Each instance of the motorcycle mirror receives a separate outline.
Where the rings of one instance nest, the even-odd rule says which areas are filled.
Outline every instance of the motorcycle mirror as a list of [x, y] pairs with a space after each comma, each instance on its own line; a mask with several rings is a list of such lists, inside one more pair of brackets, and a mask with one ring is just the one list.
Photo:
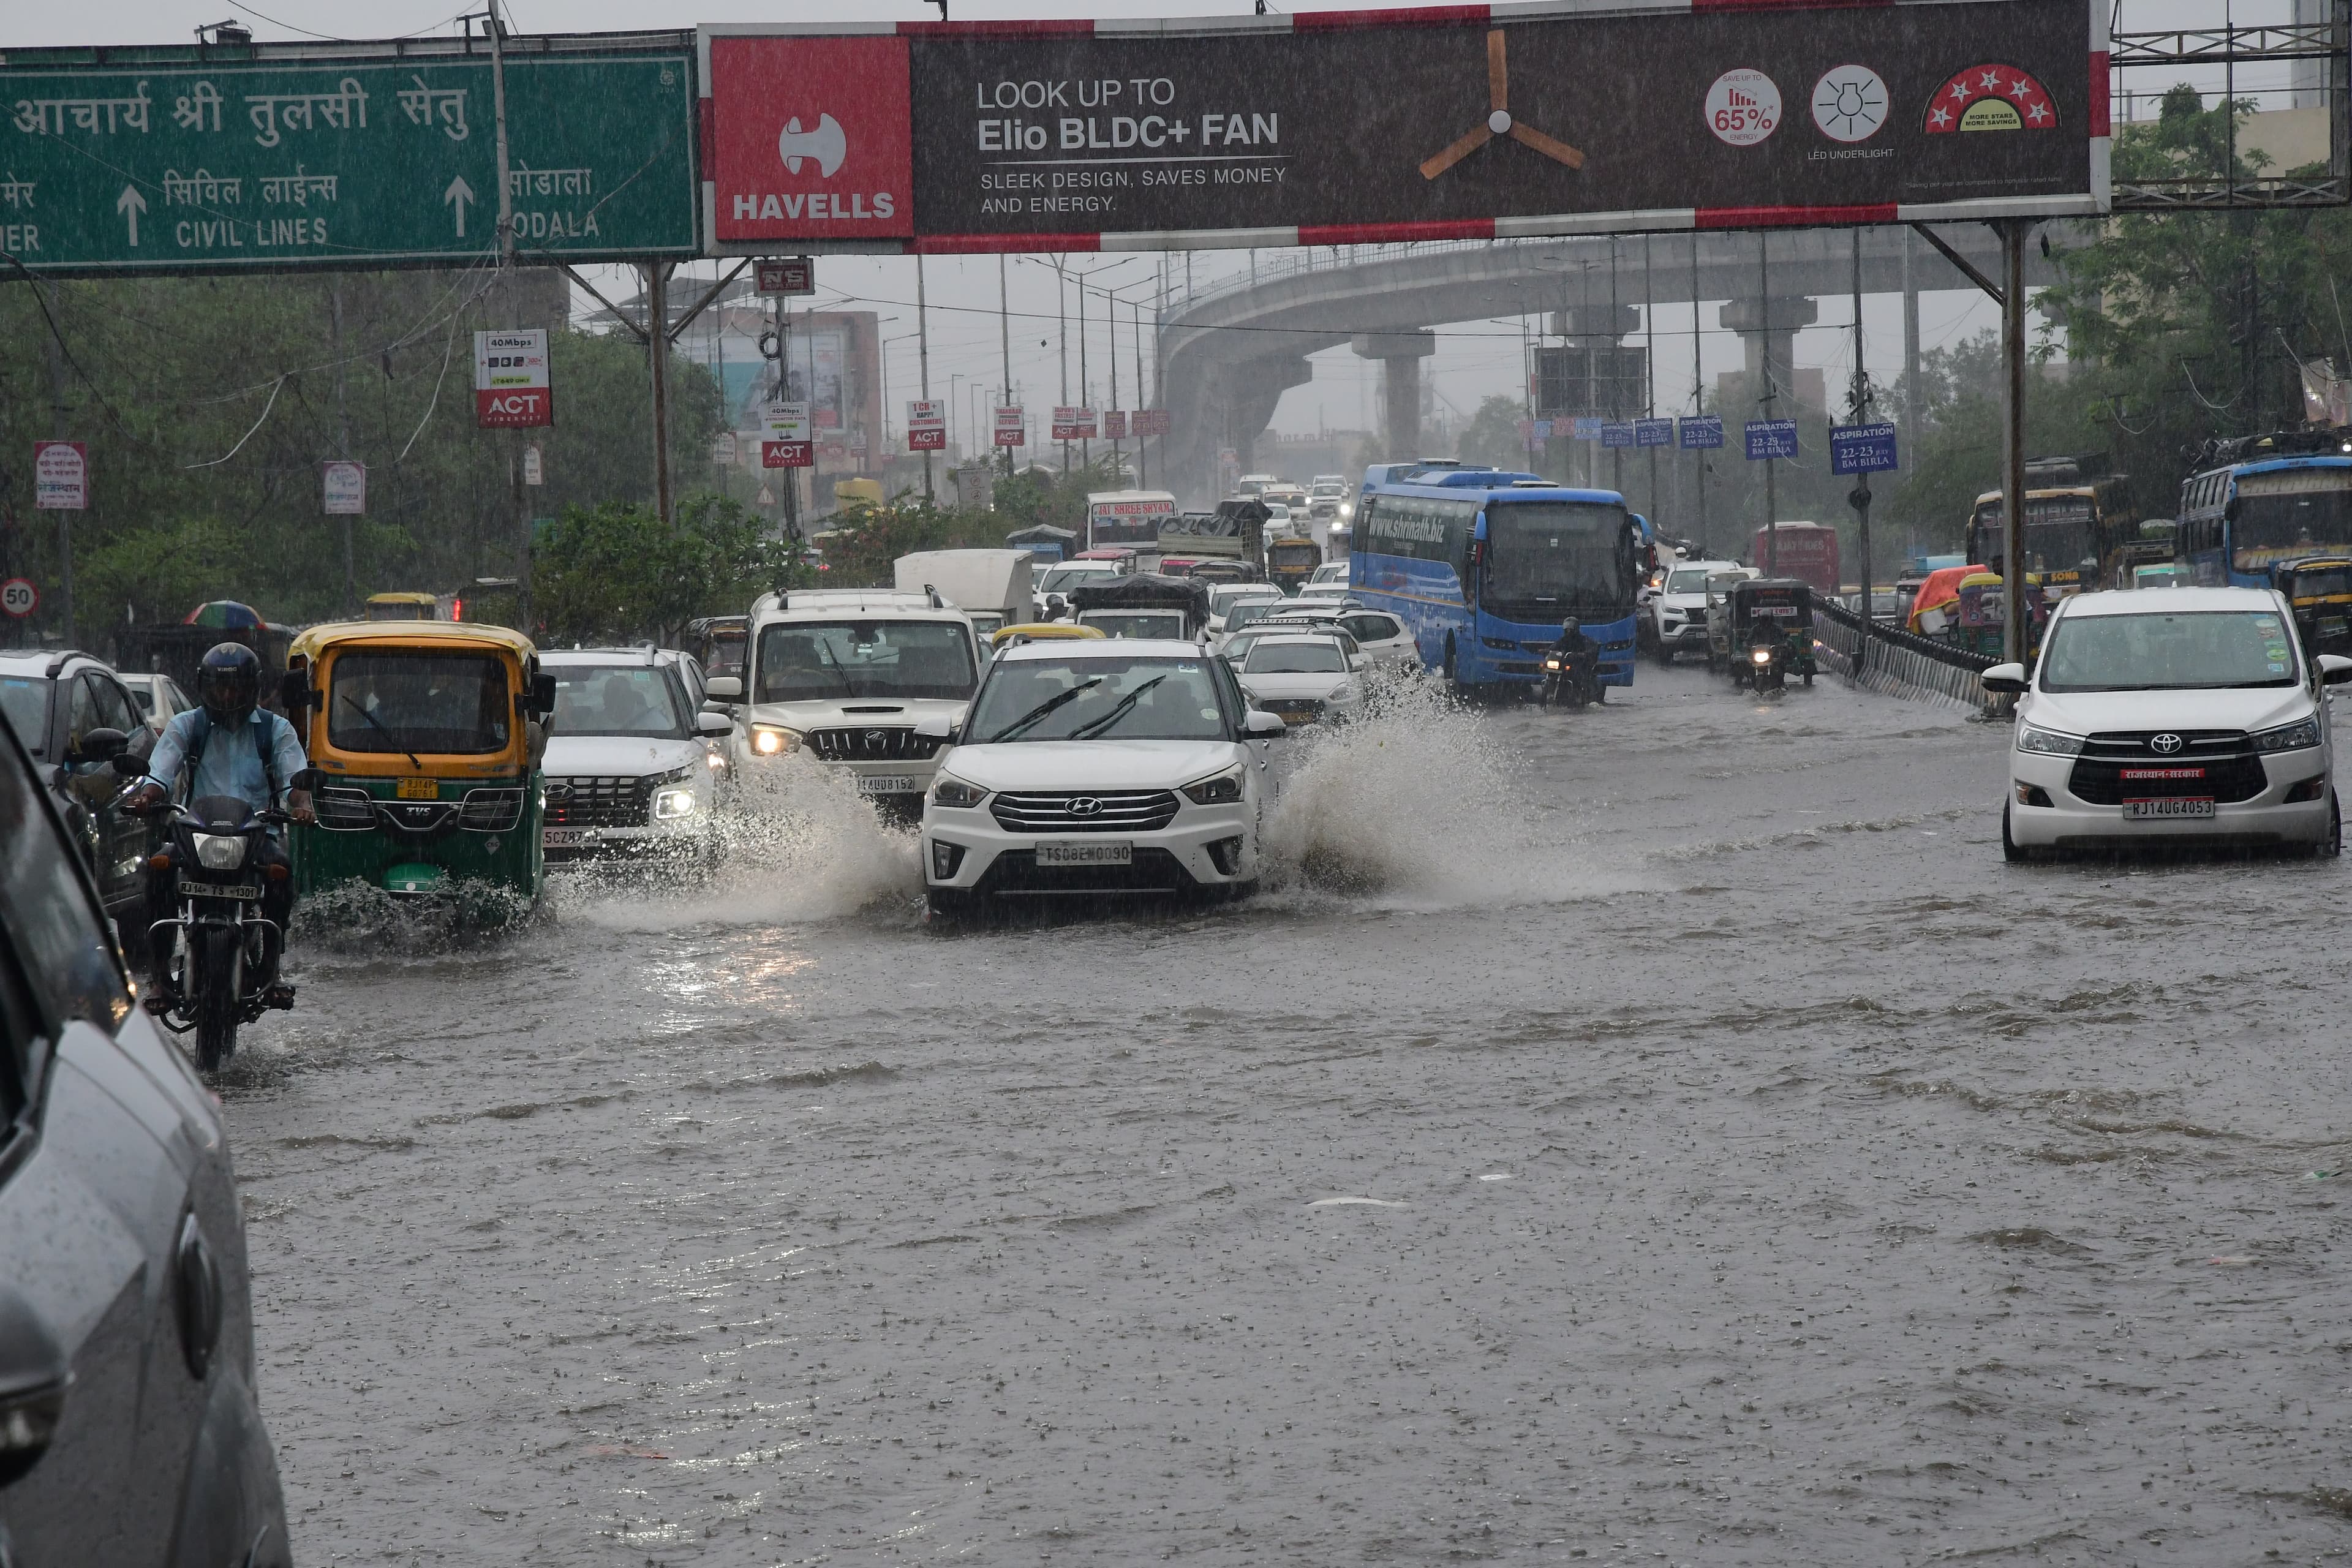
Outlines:
[[121, 731], [105, 727], [93, 727], [84, 732], [71, 760], [86, 763], [109, 763], [125, 752], [128, 746], [128, 738]]
[[309, 684], [308, 669], [289, 669], [281, 677], [279, 688], [280, 705], [289, 717], [304, 712], [312, 705], [314, 695]]
[[325, 773], [314, 768], [305, 768], [298, 771], [289, 782], [289, 787], [308, 792], [316, 791], [328, 782]]
[[112, 757], [110, 764], [115, 775], [120, 778], [136, 778], [145, 775], [145, 761], [134, 756], [126, 751]]

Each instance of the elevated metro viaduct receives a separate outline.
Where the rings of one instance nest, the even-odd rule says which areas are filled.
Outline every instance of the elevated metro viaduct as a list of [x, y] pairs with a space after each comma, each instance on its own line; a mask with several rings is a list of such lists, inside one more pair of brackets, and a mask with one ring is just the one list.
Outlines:
[[[1434, 351], [1428, 329], [1446, 323], [1556, 312], [1607, 317], [1611, 239], [1602, 236], [1540, 240], [1441, 242], [1365, 254], [1370, 247], [1261, 258], [1260, 280], [1204, 289], [1175, 303], [1159, 328], [1159, 353], [1171, 426], [1151, 465], [1189, 505], [1213, 501], [1218, 450], [1234, 448], [1244, 471], [1284, 391], [1312, 379], [1307, 355], [1345, 343], [1387, 367], [1388, 442], [1396, 457], [1412, 457], [1418, 420], [1418, 360]], [[1853, 278], [1853, 230], [1809, 229], [1769, 232], [1769, 310], [1759, 310], [1759, 233], [1725, 231], [1621, 237], [1616, 242], [1617, 296], [1621, 308], [1642, 300], [1646, 247], [1651, 297], [1669, 321], [1696, 299], [1726, 301], [1718, 320], [1701, 322], [1742, 332], [1751, 374], [1762, 353], [1785, 380], [1794, 331], [1820, 319], [1820, 297], [1850, 295]], [[1907, 227], [1862, 229], [1862, 290], [1906, 296], [1906, 366], [1916, 369], [1918, 292], [1974, 287], [1958, 268]], [[1988, 276], [2000, 268], [1999, 237], [1987, 226], [1942, 227], [1937, 234]], [[2055, 281], [2055, 268], [2029, 246], [2027, 282], [2035, 289]]]

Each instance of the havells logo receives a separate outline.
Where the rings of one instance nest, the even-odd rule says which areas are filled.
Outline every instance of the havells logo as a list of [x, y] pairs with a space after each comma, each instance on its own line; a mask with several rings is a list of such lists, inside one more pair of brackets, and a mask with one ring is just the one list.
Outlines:
[[803, 160], [814, 160], [823, 176], [829, 178], [835, 173], [847, 154], [846, 140], [840, 126], [829, 113], [821, 114], [814, 128], [804, 132], [798, 115], [789, 120], [779, 135], [778, 152], [788, 172], [799, 174]]

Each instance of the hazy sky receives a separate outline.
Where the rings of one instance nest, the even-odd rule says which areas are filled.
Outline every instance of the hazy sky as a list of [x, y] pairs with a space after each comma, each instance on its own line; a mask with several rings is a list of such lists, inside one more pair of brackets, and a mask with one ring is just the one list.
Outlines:
[[[196, 26], [236, 16], [265, 40], [456, 33], [460, 0], [273, 0], [261, 11], [227, 0], [106, 0], [91, 5], [44, 5], [14, 0], [0, 28], [0, 47], [189, 41]], [[936, 18], [932, 5], [905, 0], [501, 0], [516, 31], [585, 31], [692, 26], [699, 22], [831, 21], [850, 14], [893, 19]], [[993, 385], [1001, 380], [995, 258], [940, 258], [929, 262], [931, 303], [930, 324], [933, 395], [946, 397], [956, 384]], [[1441, 331], [1438, 354], [1424, 365], [1440, 398], [1466, 416], [1489, 394], [1516, 395], [1523, 363], [1517, 321], [1458, 323]], [[1060, 387], [1055, 272], [1040, 258], [1013, 258], [1007, 270], [1013, 319], [1013, 372], [1034, 408], [1057, 400]], [[1339, 348], [1314, 358], [1315, 380], [1287, 392], [1274, 419], [1278, 432], [1364, 426], [1378, 397], [1378, 369]], [[884, 326], [886, 339], [915, 331], [913, 261], [896, 258], [820, 258], [817, 304], [874, 309], [899, 319]], [[953, 0], [955, 19], [1236, 14], [1247, 5], [1191, 0]], [[1994, 311], [1971, 290], [1931, 293], [1923, 298], [1922, 343], [1935, 347], [1995, 324]], [[1823, 366], [1833, 387], [1851, 373], [1850, 313], [1843, 301], [1823, 300], [1821, 325], [1798, 337], [1798, 364]], [[1658, 387], [1662, 409], [1685, 406], [1691, 385], [1687, 305], [1660, 312]], [[1891, 380], [1900, 368], [1900, 302], [1888, 296], [1865, 301], [1865, 358], [1874, 375]], [[2124, 0], [2125, 29], [2206, 23], [2219, 16], [2221, 0]], [[1132, 297], [1155, 276], [1156, 258], [1069, 258], [1069, 265]], [[898, 426], [917, 377], [912, 335], [888, 346], [892, 426]], [[1716, 329], [1715, 307], [1703, 309], [1702, 350], [1707, 379], [1739, 363], [1738, 340]], [[1119, 405], [1136, 406], [1132, 315], [1118, 310]], [[1089, 297], [1091, 364], [1097, 402], [1108, 406], [1100, 298]], [[1192, 253], [1192, 275], [1202, 282], [1246, 268], [1244, 252]], [[2240, 22], [2284, 18], [2294, 0], [2234, 0]], [[1355, 0], [1354, 8], [1386, 9], [1394, 0]], [[688, 271], [709, 277], [712, 264], [697, 263]], [[1186, 263], [1180, 255], [1170, 265], [1180, 278]], [[2241, 90], [2267, 84], [2241, 78]]]

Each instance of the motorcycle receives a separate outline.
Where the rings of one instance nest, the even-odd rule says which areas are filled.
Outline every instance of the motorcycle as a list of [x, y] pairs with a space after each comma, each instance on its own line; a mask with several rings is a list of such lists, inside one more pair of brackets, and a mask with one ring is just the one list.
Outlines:
[[1564, 697], [1571, 710], [1581, 710], [1590, 702], [1606, 701], [1598, 679], [1595, 656], [1589, 651], [1565, 652], [1556, 649], [1543, 657], [1543, 683], [1539, 695], [1539, 704], [1547, 709], [1557, 700]]
[[149, 942], [159, 989], [142, 1002], [162, 1026], [179, 1035], [195, 1031], [199, 1067], [210, 1073], [233, 1056], [238, 1026], [256, 1021], [266, 1009], [292, 1007], [294, 988], [273, 983], [284, 948], [285, 931], [259, 913], [265, 878], [286, 878], [290, 870], [282, 860], [265, 866], [257, 851], [269, 828], [290, 820], [282, 810], [256, 810], [240, 798], [208, 795], [175, 808], [167, 802], [124, 808], [147, 814], [171, 813], [165, 864], [175, 874], [178, 916], [150, 926]]
[[1787, 649], [1784, 642], [1775, 641], [1769, 644], [1751, 647], [1748, 654], [1748, 677], [1754, 689], [1759, 694], [1785, 689]]

